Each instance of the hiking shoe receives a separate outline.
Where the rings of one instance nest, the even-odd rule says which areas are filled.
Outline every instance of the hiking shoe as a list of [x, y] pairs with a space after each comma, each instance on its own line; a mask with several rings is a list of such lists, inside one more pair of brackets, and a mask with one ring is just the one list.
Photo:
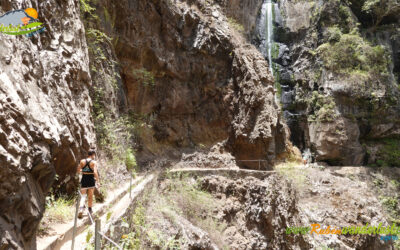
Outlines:
[[91, 207], [89, 207], [88, 210], [91, 216], [92, 214], [93, 216], [93, 212]]
[[83, 218], [83, 209], [85, 208], [81, 207], [79, 210], [78, 214], [78, 218], [81, 219]]

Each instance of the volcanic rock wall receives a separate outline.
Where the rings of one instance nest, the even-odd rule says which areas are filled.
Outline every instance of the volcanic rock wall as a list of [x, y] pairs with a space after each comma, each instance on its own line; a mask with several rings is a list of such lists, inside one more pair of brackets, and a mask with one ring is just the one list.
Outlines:
[[[144, 117], [145, 123], [139, 128], [139, 146], [137, 150], [139, 161], [144, 162], [160, 157], [180, 158], [182, 153], [190, 153], [200, 150], [206, 151], [214, 145], [222, 142], [223, 146], [220, 150], [231, 152], [237, 160], [265, 159], [269, 162], [262, 167], [269, 168], [278, 155], [286, 151], [288, 133], [279, 115], [280, 111], [274, 100], [273, 80], [268, 72], [268, 65], [256, 48], [244, 38], [254, 25], [260, 3], [253, 1], [236, 2], [230, 5], [222, 1], [125, 1], [100, 1], [94, 5], [100, 18], [107, 21], [107, 27], [112, 27], [108, 34], [112, 37], [116, 56], [121, 68], [121, 76], [127, 98], [128, 108], [139, 116]], [[240, 15], [234, 11], [243, 7], [255, 15]], [[258, 164], [238, 162], [244, 167], [258, 168]]]
[[93, 124], [90, 113], [91, 105], [88, 90], [91, 81], [88, 68], [88, 60], [84, 28], [80, 20], [79, 0], [59, 1], [1, 1], [0, 13], [3, 14], [7, 11], [32, 7], [39, 11], [39, 20], [45, 23], [46, 31], [32, 38], [0, 34], [0, 230], [0, 249], [36, 249], [35, 233], [45, 208], [45, 197], [53, 182], [57, 173], [61, 178], [69, 174], [74, 173], [77, 161], [94, 142]]
[[400, 5], [389, 7], [383, 4], [380, 8], [387, 8], [386, 13], [380, 23], [374, 22], [380, 9], [367, 12], [361, 8], [366, 1], [296, 1], [284, 0], [276, 2], [274, 12], [274, 38], [273, 59], [276, 78], [280, 83], [282, 89], [281, 100], [285, 118], [291, 131], [291, 140], [302, 150], [310, 148], [316, 161], [325, 161], [332, 165], [360, 165], [365, 164], [393, 166], [399, 166], [400, 162], [392, 160], [398, 156], [399, 136], [400, 93], [398, 88], [399, 82], [399, 15]]

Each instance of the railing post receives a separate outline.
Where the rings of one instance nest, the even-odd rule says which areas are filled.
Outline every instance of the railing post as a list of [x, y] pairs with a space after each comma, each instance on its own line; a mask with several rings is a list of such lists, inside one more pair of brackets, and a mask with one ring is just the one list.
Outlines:
[[95, 250], [100, 250], [101, 246], [101, 237], [100, 233], [101, 227], [101, 221], [98, 219], [96, 219], [95, 224]]
[[132, 171], [130, 174], [130, 181], [129, 194], [130, 200], [132, 200], [131, 196], [132, 182]]
[[76, 233], [77, 224], [77, 220], [79, 209], [80, 201], [81, 197], [80, 190], [78, 190], [78, 192], [76, 204], [76, 208], [74, 222], [73, 232], [72, 241], [71, 250], [74, 250], [75, 239]]

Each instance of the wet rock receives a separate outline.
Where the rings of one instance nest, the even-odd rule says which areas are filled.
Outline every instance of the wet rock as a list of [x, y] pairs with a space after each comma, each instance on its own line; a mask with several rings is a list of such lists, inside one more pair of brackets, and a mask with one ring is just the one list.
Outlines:
[[[386, 138], [398, 138], [400, 128], [397, 124], [400, 118], [400, 93], [396, 87], [400, 70], [399, 55], [399, 36], [395, 35], [399, 20], [395, 20], [388, 17], [378, 29], [374, 29], [368, 19], [372, 20], [371, 16], [367, 17], [361, 11], [362, 4], [352, 1], [352, 5], [334, 1], [312, 1], [305, 2], [279, 1], [275, 6], [275, 17], [274, 28], [275, 56], [275, 76], [280, 82], [282, 89], [281, 101], [283, 109], [290, 112], [290, 118], [287, 122], [291, 132], [291, 140], [302, 150], [311, 148], [316, 160], [338, 165], [372, 163], [380, 158], [374, 147], [385, 146], [377, 141], [382, 141]], [[387, 77], [377, 73], [366, 79], [354, 73], [341, 73], [327, 69], [323, 59], [317, 52], [317, 48], [327, 41], [327, 35], [330, 27], [338, 26], [343, 34], [349, 33], [360, 22], [365, 26], [361, 28], [360, 38], [367, 43], [383, 45], [391, 58]], [[334, 119], [330, 122], [324, 122], [318, 125], [307, 120], [314, 120], [312, 111], [315, 104], [306, 103], [314, 91], [334, 99], [335, 112], [339, 119]], [[257, 46], [261, 43], [262, 38], [253, 40]], [[348, 128], [340, 129], [338, 123], [342, 123]], [[361, 142], [368, 147], [368, 152], [361, 147]]]
[[278, 50], [277, 56], [276, 57], [273, 61], [283, 66], [288, 66], [288, 65], [290, 62], [289, 50], [288, 46], [282, 43], [275, 43], [275, 46]]

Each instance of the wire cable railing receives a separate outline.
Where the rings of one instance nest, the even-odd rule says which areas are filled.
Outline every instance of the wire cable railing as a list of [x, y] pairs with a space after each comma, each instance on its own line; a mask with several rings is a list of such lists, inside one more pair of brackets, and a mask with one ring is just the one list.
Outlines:
[[[89, 219], [90, 219], [91, 225], [95, 225], [95, 250], [100, 250], [101, 248], [101, 237], [109, 242], [119, 249], [122, 250], [123, 248], [110, 238], [101, 232], [101, 223], [100, 219], [96, 219], [94, 220], [91, 213], [86, 205], [84, 205], [84, 209], [87, 210]], [[71, 250], [74, 250], [75, 246], [76, 231], [77, 227], [78, 215], [80, 207], [80, 202], [82, 198], [81, 190], [86, 190], [91, 188], [82, 188], [78, 190], [77, 195], [76, 208], [74, 222], [73, 232], [72, 239]], [[132, 198], [131, 194], [132, 186], [132, 180], [133, 176], [131, 175], [130, 179], [129, 190], [129, 196], [131, 200]], [[104, 186], [102, 187], [112, 185], [110, 184], [105, 184], [107, 185], [101, 185]], [[126, 179], [122, 179], [124, 180], [128, 180], [128, 178]]]
[[[91, 213], [86, 205], [84, 205], [84, 207], [88, 212], [89, 217], [91, 224], [95, 226], [95, 250], [100, 250], [101, 248], [101, 238], [105, 239], [106, 240], [119, 249], [122, 250], [123, 248], [110, 238], [103, 233], [101, 231], [101, 223], [100, 219], [96, 219], [94, 220]], [[77, 224], [78, 215], [80, 207], [79, 208], [81, 198], [82, 198], [81, 190], [85, 190], [90, 188], [82, 188], [78, 190], [78, 192], [76, 206], [76, 210], [75, 214], [73, 232], [71, 250], [74, 250], [76, 234]], [[268, 162], [267, 160], [259, 159], [257, 160], [235, 160], [238, 162], [258, 162], [258, 170], [260, 170], [261, 168], [262, 163], [264, 168], [264, 162]], [[132, 191], [132, 180], [133, 176], [131, 174], [130, 178], [123, 179], [122, 181], [128, 180], [129, 179], [130, 180], [129, 189], [129, 196], [132, 201], [131, 189]], [[110, 183], [111, 184], [102, 185], [102, 187], [107, 186], [112, 184]]]
[[258, 170], [261, 170], [261, 162], [263, 165], [263, 167], [265, 167], [264, 163], [269, 161], [267, 160], [261, 159], [257, 159], [255, 160], [235, 160], [238, 162], [258, 162]]

